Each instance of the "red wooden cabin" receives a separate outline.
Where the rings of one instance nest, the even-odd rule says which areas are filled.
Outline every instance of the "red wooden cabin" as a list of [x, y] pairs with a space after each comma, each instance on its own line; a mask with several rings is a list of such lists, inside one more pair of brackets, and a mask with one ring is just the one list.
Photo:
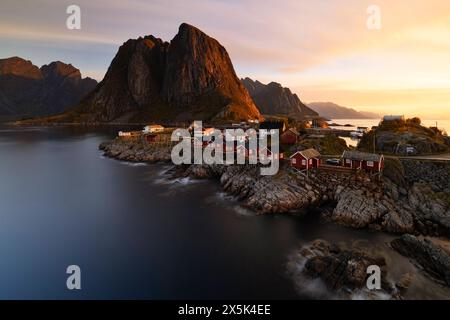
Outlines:
[[282, 144], [290, 145], [293, 145], [297, 143], [299, 138], [299, 135], [296, 129], [294, 128], [290, 128], [282, 134], [281, 133], [280, 140]]
[[320, 154], [317, 150], [313, 149], [306, 149], [308, 150], [299, 151], [294, 154], [290, 157], [291, 162], [291, 166], [300, 170], [307, 170], [320, 167], [320, 159], [321, 155]]
[[343, 162], [343, 167], [348, 167], [353, 169], [370, 171], [381, 172], [384, 168], [384, 156], [382, 155], [362, 152], [356, 151], [344, 151], [342, 156]]
[[145, 135], [145, 140], [149, 143], [153, 143], [157, 141], [158, 141], [158, 135], [154, 134], [145, 134], [144, 137]]

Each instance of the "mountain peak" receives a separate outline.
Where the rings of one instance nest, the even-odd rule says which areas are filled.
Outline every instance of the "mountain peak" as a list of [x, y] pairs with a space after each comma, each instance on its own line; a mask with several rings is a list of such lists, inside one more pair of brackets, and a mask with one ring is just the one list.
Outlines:
[[247, 91], [237, 77], [230, 59], [225, 49], [219, 42], [192, 25], [184, 23], [179, 26], [179, 32], [169, 43], [153, 36], [148, 36], [126, 41], [119, 49], [110, 66], [103, 80], [88, 100], [79, 106], [79, 111], [94, 121], [110, 122], [126, 116], [129, 122], [161, 119], [178, 121], [201, 120], [209, 121], [261, 119], [260, 114]]
[[54, 61], [47, 65], [42, 66], [41, 68], [42, 74], [43, 72], [44, 77], [55, 77], [59, 76], [64, 77], [72, 77], [81, 78], [81, 74], [79, 70], [70, 64], [67, 64], [63, 62], [59, 61]]
[[4, 76], [8, 75], [31, 79], [39, 80], [43, 78], [42, 74], [38, 67], [34, 65], [31, 61], [15, 56], [10, 58], [0, 59], [0, 76]]
[[205, 33], [196, 27], [190, 24], [186, 23], [182, 23], [179, 27], [179, 31], [178, 32], [179, 34], [187, 32], [192, 32], [204, 34]]
[[260, 111], [264, 114], [269, 115], [286, 115], [298, 118], [302, 118], [314, 116], [318, 114], [303, 104], [296, 94], [293, 94], [289, 88], [283, 87], [280, 83], [272, 82], [266, 85], [257, 80], [255, 81], [249, 78], [244, 78], [242, 82], [249, 92]]
[[380, 117], [380, 115], [374, 113], [368, 112], [363, 112], [347, 107], [342, 106], [331, 102], [313, 102], [308, 104], [308, 106], [317, 112], [322, 116], [326, 118], [333, 119], [376, 119]]
[[97, 85], [97, 81], [90, 79], [81, 79], [81, 75], [79, 70], [71, 65], [58, 61], [53, 62], [40, 68], [36, 66], [30, 61], [17, 57], [13, 57], [5, 59], [0, 59], [0, 115], [5, 114], [21, 117], [26, 116], [47, 115], [62, 112], [71, 107], [79, 103], [79, 101]]

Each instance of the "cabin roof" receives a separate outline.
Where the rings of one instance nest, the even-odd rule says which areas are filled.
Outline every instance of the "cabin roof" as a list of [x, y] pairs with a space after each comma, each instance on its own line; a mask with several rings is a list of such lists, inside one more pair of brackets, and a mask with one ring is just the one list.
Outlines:
[[310, 148], [312, 149], [301, 150], [303, 151], [298, 151], [291, 156], [291, 158], [295, 157], [298, 154], [302, 155], [305, 159], [309, 159], [318, 158], [322, 155], [315, 149]]
[[386, 121], [403, 120], [405, 119], [404, 115], [385, 115], [384, 117], [383, 115], [383, 120]]
[[290, 131], [291, 132], [295, 134], [295, 135], [299, 135], [299, 134], [296, 128], [289, 128], [284, 134]]
[[370, 161], [379, 162], [383, 159], [383, 155], [376, 154], [363, 152], [351, 150], [352, 151], [344, 151], [343, 155], [342, 156], [343, 158], [348, 159], [360, 161]]
[[264, 129], [268, 130], [277, 129], [281, 131], [282, 131], [284, 126], [284, 122], [280, 121], [265, 121], [261, 123], [260, 124], [260, 129]]

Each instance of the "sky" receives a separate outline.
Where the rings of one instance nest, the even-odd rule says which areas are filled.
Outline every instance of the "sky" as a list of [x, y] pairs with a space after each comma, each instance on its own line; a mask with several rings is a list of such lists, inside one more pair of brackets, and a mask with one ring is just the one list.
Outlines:
[[[120, 45], [128, 39], [151, 34], [169, 42], [178, 31], [178, 26], [184, 22], [194, 25], [219, 41], [227, 49], [239, 77], [249, 77], [265, 83], [276, 81], [291, 89], [305, 102], [330, 101], [359, 110], [376, 112], [382, 114], [402, 114], [430, 119], [450, 119], [450, 0], [264, 0], [113, 0], [105, 1], [69, 0], [1, 0], [0, 5], [0, 58], [18, 56], [30, 60], [38, 66], [57, 60], [73, 64], [86, 76], [101, 80]], [[70, 30], [66, 27], [67, 7], [74, 4], [81, 8], [81, 30]], [[368, 28], [367, 21], [377, 17], [368, 8], [374, 5], [379, 9], [380, 29]]]

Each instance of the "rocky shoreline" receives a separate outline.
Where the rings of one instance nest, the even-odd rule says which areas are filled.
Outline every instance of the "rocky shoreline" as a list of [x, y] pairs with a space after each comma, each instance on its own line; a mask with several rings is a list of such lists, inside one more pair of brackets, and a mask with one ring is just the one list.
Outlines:
[[[366, 228], [398, 234], [409, 234], [436, 236], [450, 236], [450, 164], [407, 160], [401, 161], [391, 160], [383, 178], [362, 173], [350, 174], [320, 169], [310, 173], [308, 177], [298, 173], [282, 162], [279, 171], [276, 176], [261, 176], [258, 165], [191, 165], [175, 166], [167, 172], [167, 178], [189, 177], [199, 179], [218, 179], [224, 191], [239, 199], [243, 206], [261, 214], [279, 214], [331, 205], [335, 209], [327, 214], [327, 218], [341, 225], [359, 229]], [[154, 163], [159, 162], [170, 162], [170, 145], [150, 144], [143, 141], [131, 141], [116, 139], [99, 145], [106, 156], [125, 161]]]
[[[308, 177], [293, 170], [288, 163], [281, 163], [279, 173], [274, 176], [260, 176], [260, 168], [256, 165], [184, 165], [171, 167], [165, 174], [168, 179], [189, 178], [200, 179], [217, 179], [224, 191], [240, 200], [241, 205], [259, 214], [280, 214], [320, 209], [324, 218], [342, 226], [359, 229], [367, 229], [401, 235], [402, 237], [392, 242], [391, 248], [414, 261], [425, 273], [430, 274], [442, 285], [449, 286], [449, 272], [444, 270], [449, 267], [450, 256], [448, 251], [440, 250], [438, 245], [419, 240], [413, 236], [442, 237], [447, 240], [450, 234], [450, 164], [443, 162], [431, 162], [388, 159], [384, 177], [372, 176], [363, 173], [351, 174], [326, 170], [311, 171]], [[321, 283], [340, 297], [350, 297], [349, 292], [358, 292], [367, 298], [380, 298], [401, 299], [402, 290], [406, 290], [411, 281], [410, 275], [406, 275], [397, 283], [384, 285], [383, 290], [375, 296], [362, 288], [362, 281], [367, 275], [361, 271], [368, 263], [383, 262], [379, 257], [373, 257], [362, 254], [359, 249], [345, 250], [317, 240], [315, 244], [301, 248], [300, 252], [312, 254], [300, 254], [294, 263], [297, 267], [289, 271], [296, 282], [304, 281], [305, 277], [320, 279]], [[155, 163], [160, 162], [169, 163], [171, 147], [167, 145], [149, 144], [144, 141], [125, 141], [116, 139], [99, 145], [106, 156], [125, 161]], [[358, 267], [349, 274], [343, 271], [336, 279], [330, 274], [319, 271], [325, 262], [331, 264], [329, 269], [335, 271], [351, 265]], [[304, 267], [312, 257], [314, 261], [309, 263], [310, 269]]]

